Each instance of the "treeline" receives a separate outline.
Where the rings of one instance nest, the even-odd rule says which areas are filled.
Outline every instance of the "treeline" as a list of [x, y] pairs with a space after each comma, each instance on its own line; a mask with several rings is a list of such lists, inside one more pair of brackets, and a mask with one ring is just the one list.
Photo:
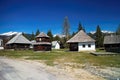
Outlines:
[[[86, 31], [84, 27], [79, 21], [78, 26], [78, 27], [77, 31], [72, 33], [71, 35], [70, 32], [70, 24], [67, 16], [66, 16], [63, 23], [63, 25], [62, 29], [63, 27], [62, 32], [63, 34], [61, 35], [65, 35], [65, 37], [55, 36], [54, 37], [51, 30], [48, 30], [47, 34], [50, 38], [51, 41], [56, 41], [54, 40], [60, 41], [61, 44], [63, 48], [67, 48], [68, 46], [69, 45], [65, 42], [68, 40], [72, 37], [78, 32], [81, 30], [83, 30], [85, 33]], [[99, 25], [98, 24], [96, 30], [95, 34], [88, 33], [88, 35], [92, 37], [92, 38], [96, 40], [96, 47], [101, 48], [99, 47], [103, 47], [104, 36], [109, 34], [106, 34], [102, 33], [101, 29]], [[32, 34], [27, 34], [23, 33], [24, 36], [30, 40], [30, 41], [35, 40], [35, 36], [37, 36], [40, 32], [40, 31], [38, 28], [35, 33], [33, 31]], [[115, 33], [113, 34], [117, 35], [120, 35], [120, 26], [119, 24], [118, 28], [117, 28]], [[110, 33], [109, 35], [111, 35]]]

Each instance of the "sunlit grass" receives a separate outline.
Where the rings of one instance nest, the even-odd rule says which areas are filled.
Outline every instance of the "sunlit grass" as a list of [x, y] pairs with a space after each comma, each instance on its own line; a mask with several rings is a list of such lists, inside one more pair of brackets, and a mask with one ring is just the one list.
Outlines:
[[15, 51], [5, 50], [0, 51], [0, 56], [4, 56], [14, 58], [23, 58], [24, 56], [24, 59], [37, 60], [41, 60], [46, 61], [44, 62], [48, 65], [54, 65], [54, 62], [62, 63], [71, 62], [71, 63], [84, 64], [88, 63], [92, 65], [99, 66], [103, 66], [116, 67], [120, 67], [120, 58], [119, 54], [118, 56], [95, 56], [88, 53], [90, 52], [71, 52], [66, 49], [65, 50], [63, 49], [61, 50], [54, 50], [47, 52], [37, 52], [30, 50], [23, 50], [17, 51], [19, 50]]

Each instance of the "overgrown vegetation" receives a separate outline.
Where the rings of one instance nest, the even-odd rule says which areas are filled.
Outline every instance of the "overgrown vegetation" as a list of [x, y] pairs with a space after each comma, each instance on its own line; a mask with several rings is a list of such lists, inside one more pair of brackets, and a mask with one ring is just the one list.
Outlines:
[[24, 51], [20, 50], [22, 51], [12, 51], [6, 50], [0, 51], [0, 56], [4, 56], [14, 58], [21, 58], [33, 60], [40, 60], [44, 61], [47, 65], [55, 65], [55, 62], [59, 63], [57, 64], [70, 63], [85, 64], [89, 63], [90, 65], [101, 66], [117, 67], [120, 67], [120, 56], [96, 56], [92, 55], [88, 52], [69, 52], [68, 50], [64, 50], [64, 49], [62, 50], [55, 50], [48, 52], [35, 52], [31, 50]]

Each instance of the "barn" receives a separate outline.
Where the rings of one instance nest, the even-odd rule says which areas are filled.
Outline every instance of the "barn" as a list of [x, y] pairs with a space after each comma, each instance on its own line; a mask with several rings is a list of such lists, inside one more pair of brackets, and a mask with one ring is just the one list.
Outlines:
[[11, 39], [6, 43], [6, 48], [9, 49], [16, 49], [14, 50], [19, 49], [29, 49], [30, 47], [31, 42], [26, 38], [21, 34], [23, 33], [20, 33], [18, 34]]
[[95, 51], [95, 40], [93, 39], [89, 36], [82, 30], [79, 31], [79, 32], [66, 42], [69, 44], [69, 50], [72, 51], [80, 51], [78, 52], [83, 51]]
[[34, 51], [50, 51], [51, 49], [51, 44], [52, 46], [50, 39], [48, 35], [42, 32], [40, 34], [36, 36], [36, 42], [33, 43], [33, 47]]
[[106, 51], [111, 52], [120, 52], [120, 35], [108, 35], [110, 36], [105, 36], [104, 39], [104, 46]]

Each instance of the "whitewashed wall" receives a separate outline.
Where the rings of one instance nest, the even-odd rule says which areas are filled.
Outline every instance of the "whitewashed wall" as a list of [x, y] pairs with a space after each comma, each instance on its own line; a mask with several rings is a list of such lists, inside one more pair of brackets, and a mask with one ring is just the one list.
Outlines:
[[0, 50], [5, 48], [3, 46], [3, 41], [4, 40], [0, 39]]
[[[95, 51], [95, 43], [93, 42], [88, 42], [84, 43], [78, 43], [78, 51]], [[88, 47], [89, 43], [91, 46], [92, 47]], [[84, 49], [83, 46], [83, 45], [85, 45]]]
[[56, 43], [55, 48], [56, 49], [60, 49], [60, 47], [59, 43]]
[[0, 39], [0, 46], [2, 46], [2, 41], [4, 40]]

